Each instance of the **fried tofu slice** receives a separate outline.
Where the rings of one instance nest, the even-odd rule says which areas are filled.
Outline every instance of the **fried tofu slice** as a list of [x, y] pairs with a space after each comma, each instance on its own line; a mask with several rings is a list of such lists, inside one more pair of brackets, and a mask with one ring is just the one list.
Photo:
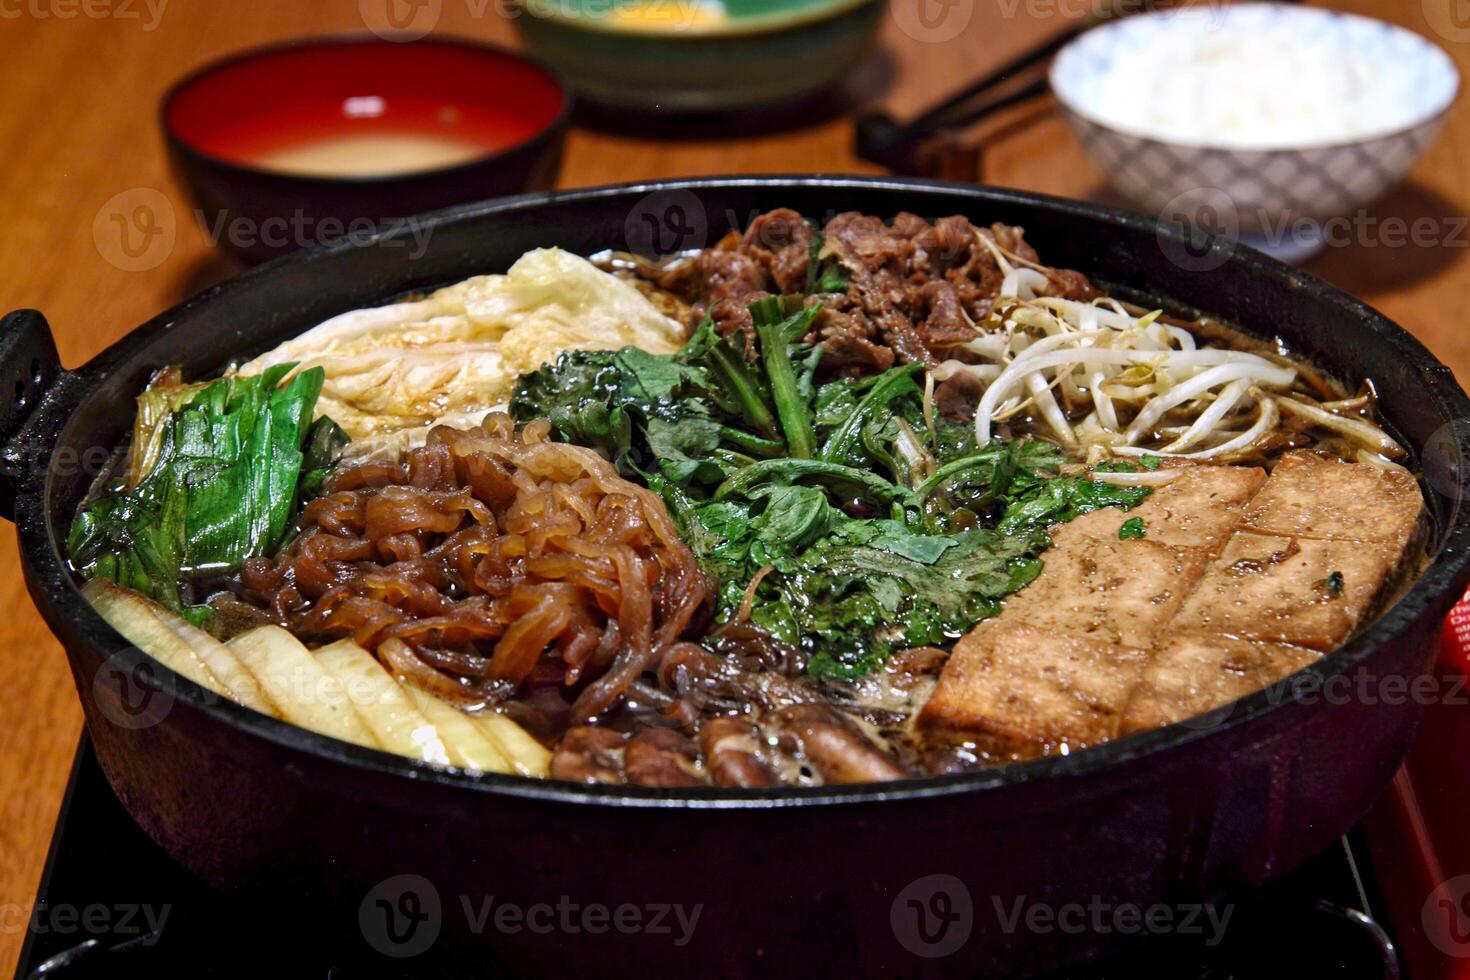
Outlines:
[[959, 641], [946, 664], [934, 692], [920, 714], [917, 726], [931, 733], [952, 736], [990, 736], [1006, 743], [1054, 748], [1060, 746], [1077, 747], [1104, 742], [1116, 736], [1125, 706], [1147, 663], [1148, 652], [1103, 640], [1053, 632], [1028, 625], [1004, 624], [997, 621], [984, 624]]
[[1226, 634], [1244, 639], [1286, 643], [1328, 652], [1343, 642], [1370, 609], [1398, 556], [1380, 544], [1351, 540], [1328, 540], [1238, 531], [1182, 607], [1173, 628], [1181, 631]]
[[[1242, 532], [1241, 528], [1268, 478], [1260, 467], [1191, 466], [1130, 511], [1102, 509], [1052, 529], [1053, 547], [1043, 555], [1044, 570], [1032, 584], [1007, 600], [1001, 615], [977, 628], [955, 647], [917, 724], [931, 734], [999, 744], [1021, 751], [1086, 745], [1205, 712], [1284, 676], [1344, 639], [1372, 604], [1391, 565], [1372, 556], [1384, 547]], [[1118, 537], [1124, 522], [1139, 518], [1145, 537]]]
[[1161, 634], [1203, 573], [1211, 557], [1205, 549], [1172, 547], [1149, 538], [1120, 540], [1118, 534], [1121, 523], [1132, 515], [1113, 508], [1091, 513], [1052, 530], [1053, 547], [1042, 555], [1043, 569], [1037, 579], [1019, 593], [1007, 599], [1001, 619], [1047, 631], [1077, 635], [1126, 646], [1147, 647]]
[[1422, 494], [1416, 481], [1409, 473], [1329, 459], [1305, 451], [1285, 454], [1246, 511], [1245, 526], [1269, 534], [1371, 542], [1392, 549], [1395, 560], [1403, 552], [1417, 528], [1423, 508]]
[[1187, 468], [1170, 483], [1157, 488], [1125, 516], [1143, 519], [1148, 540], [1175, 547], [1203, 548], [1213, 555], [1219, 552], [1244, 519], [1244, 509], [1266, 479], [1265, 471], [1258, 467], [1198, 465]]
[[1159, 644], [1127, 703], [1120, 727], [1121, 736], [1190, 719], [1239, 699], [1291, 675], [1318, 659], [1322, 652], [1304, 647], [1204, 634], [1172, 633]]

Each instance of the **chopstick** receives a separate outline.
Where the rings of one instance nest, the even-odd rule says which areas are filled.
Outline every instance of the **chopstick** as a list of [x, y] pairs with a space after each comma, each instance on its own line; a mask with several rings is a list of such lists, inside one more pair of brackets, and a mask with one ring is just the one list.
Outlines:
[[1045, 94], [1049, 88], [1047, 77], [1051, 58], [1066, 45], [1099, 24], [1137, 13], [1144, 13], [1174, 5], [1177, 0], [1116, 0], [1110, 9], [1053, 35], [932, 106], [908, 122], [900, 123], [881, 111], [866, 114], [856, 118], [855, 145], [857, 156], [901, 173], [933, 176], [934, 157], [934, 153], [926, 153], [926, 144], [951, 143], [941, 137], [973, 125], [998, 112]]
[[[1067, 29], [1053, 36], [926, 110], [902, 128], [914, 131], [931, 131], [941, 128], [954, 128], [972, 123], [1004, 107], [999, 103], [1014, 104], [1021, 100], [1022, 91], [1040, 95], [1046, 88], [1046, 72], [1050, 57], [1101, 20], [1089, 20], [1084, 23]], [[963, 113], [956, 111], [973, 99], [1003, 85], [1022, 72], [1038, 73], [1040, 77], [1012, 96], [986, 102]], [[1147, 6], [1154, 0], [1146, 0]]]

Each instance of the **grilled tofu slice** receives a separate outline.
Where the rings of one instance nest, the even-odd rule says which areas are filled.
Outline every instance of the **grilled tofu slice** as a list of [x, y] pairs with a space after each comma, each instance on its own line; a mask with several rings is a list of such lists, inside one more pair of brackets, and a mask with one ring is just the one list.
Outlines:
[[1143, 519], [1148, 540], [1175, 547], [1200, 548], [1217, 555], [1244, 519], [1245, 507], [1267, 478], [1262, 468], [1209, 465], [1196, 465], [1188, 468], [1172, 482], [1158, 488], [1126, 515]]
[[[1254, 467], [1197, 466], [1157, 490], [1131, 511], [1101, 510], [1055, 528], [1040, 577], [957, 645], [917, 723], [934, 735], [999, 745], [1023, 753], [1090, 744], [1200, 715], [1289, 675], [1342, 643], [1371, 611], [1419, 524], [1423, 503], [1413, 478], [1365, 465], [1343, 463], [1295, 452], [1280, 461], [1269, 477]], [[1119, 540], [1122, 523], [1139, 517], [1145, 537]]]
[[1322, 656], [1320, 651], [1297, 646], [1245, 640], [1209, 634], [1173, 633], [1160, 642], [1124, 710], [1119, 734], [1126, 735], [1193, 718], [1252, 693], [1293, 674]]
[[1043, 749], [1091, 745], [1116, 737], [1128, 698], [1141, 676], [1149, 656], [1146, 651], [1103, 640], [1059, 633], [1027, 625], [984, 623], [957, 643], [932, 695], [919, 716], [918, 725], [933, 734], [994, 736], [1006, 743], [1034, 746]]
[[1245, 639], [1293, 644], [1327, 652], [1343, 642], [1370, 608], [1398, 557], [1380, 544], [1351, 540], [1328, 540], [1237, 531], [1183, 607], [1173, 626], [1182, 631], [1222, 634]]
[[1165, 629], [1205, 569], [1212, 555], [1202, 548], [1172, 547], [1150, 538], [1119, 540], [1119, 528], [1132, 515], [1113, 508], [1090, 513], [1052, 531], [1053, 547], [1043, 555], [1044, 570], [1032, 584], [1007, 600], [1001, 619], [1008, 623], [1022, 623], [1048, 632], [1065, 633], [1128, 646], [1147, 647]]
[[1408, 473], [1327, 459], [1308, 452], [1292, 452], [1283, 457], [1273, 469], [1270, 477], [1246, 510], [1245, 526], [1265, 533], [1300, 537], [1371, 542], [1377, 551], [1392, 551], [1395, 558], [1404, 551], [1417, 528], [1423, 508], [1422, 495], [1415, 479]]

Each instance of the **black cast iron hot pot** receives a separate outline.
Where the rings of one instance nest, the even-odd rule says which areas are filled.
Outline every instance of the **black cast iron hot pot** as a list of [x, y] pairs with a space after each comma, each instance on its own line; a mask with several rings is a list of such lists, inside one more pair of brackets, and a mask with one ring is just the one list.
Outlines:
[[[886, 179], [776, 177], [699, 180], [533, 195], [440, 212], [426, 253], [412, 261], [395, 234], [298, 253], [237, 277], [156, 318], [77, 370], [61, 370], [44, 318], [29, 310], [6, 317], [0, 356], [5, 507], [18, 526], [25, 574], [33, 599], [66, 649], [99, 759], [120, 799], [144, 829], [181, 863], [217, 888], [312, 904], [321, 923], [342, 926], [387, 955], [423, 954], [413, 973], [468, 963], [476, 975], [490, 969], [749, 975], [800, 973], [1014, 975], [1075, 961], [1118, 942], [1119, 930], [1014, 918], [1016, 909], [1172, 905], [1219, 898], [1281, 875], [1343, 834], [1384, 788], [1410, 743], [1420, 710], [1411, 700], [1346, 694], [1427, 671], [1441, 619], [1466, 585], [1470, 519], [1454, 493], [1469, 403], [1449, 371], [1399, 326], [1321, 281], [1256, 254], [1102, 207], [1002, 190]], [[1293, 680], [1208, 717], [1077, 753], [965, 775], [809, 791], [661, 791], [462, 775], [334, 741], [222, 701], [133, 651], [81, 599], [59, 550], [71, 517], [108, 450], [127, 434], [136, 395], [156, 367], [178, 362], [199, 378], [341, 312], [506, 266], [527, 249], [555, 244], [584, 255], [609, 247], [696, 247], [776, 206], [819, 216], [850, 209], [886, 216], [902, 210], [1020, 224], [1045, 260], [1282, 338], [1351, 385], [1372, 376], [1387, 420], [1416, 451], [1430, 445], [1440, 468], [1426, 491], [1437, 524], [1427, 571], [1381, 619]], [[699, 914], [690, 933], [672, 907]]]

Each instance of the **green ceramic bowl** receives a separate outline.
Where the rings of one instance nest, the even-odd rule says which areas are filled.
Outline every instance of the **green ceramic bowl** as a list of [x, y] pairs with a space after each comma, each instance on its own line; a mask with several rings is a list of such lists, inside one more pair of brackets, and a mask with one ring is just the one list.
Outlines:
[[514, 0], [514, 22], [527, 48], [565, 73], [579, 98], [617, 108], [681, 112], [739, 109], [790, 101], [833, 84], [855, 67], [873, 47], [884, 6], [883, 0]]

